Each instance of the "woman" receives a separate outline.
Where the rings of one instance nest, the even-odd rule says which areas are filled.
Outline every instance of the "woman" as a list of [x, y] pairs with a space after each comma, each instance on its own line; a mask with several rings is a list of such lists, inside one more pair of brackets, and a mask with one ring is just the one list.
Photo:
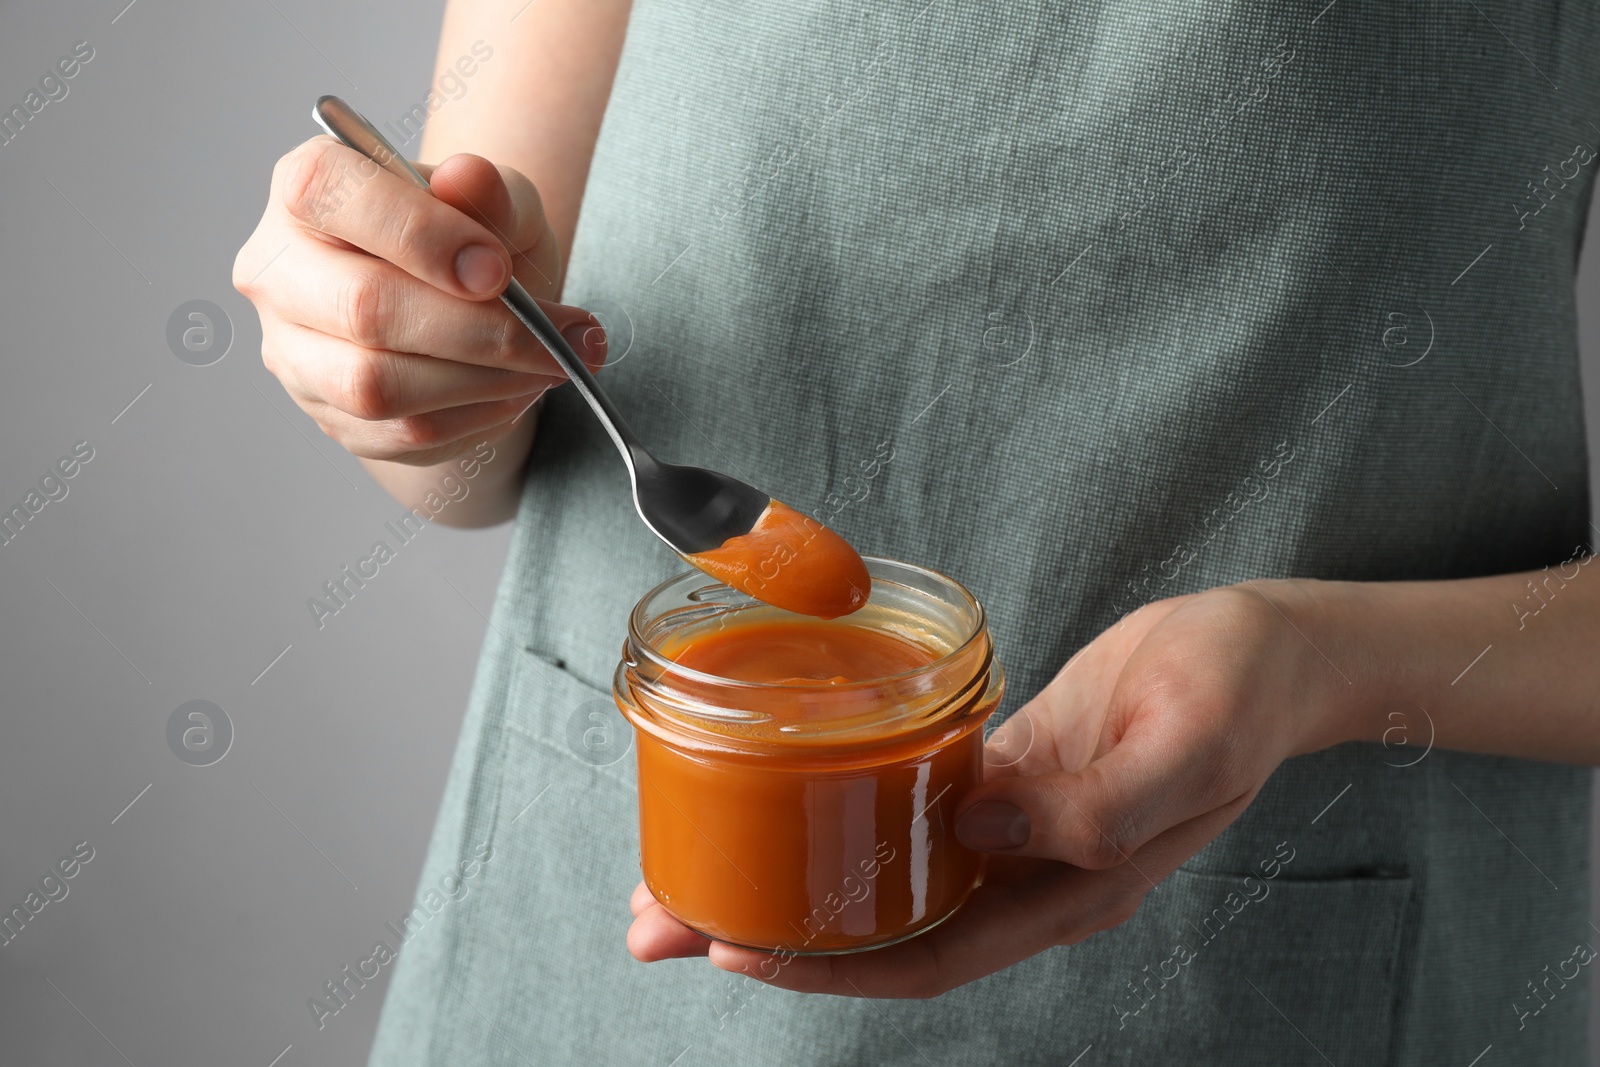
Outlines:
[[[1153, 1063], [1517, 1063], [1578, 1062], [1585, 1036], [1588, 769], [1600, 759], [1600, 579], [1593, 576], [1571, 284], [1593, 178], [1597, 13], [1563, 6], [1095, 4], [978, 8], [942, 0], [859, 6], [540, 0], [527, 6], [456, 0], [444, 20], [435, 105], [423, 145], [437, 202], [318, 137], [286, 155], [235, 275], [263, 315], [263, 358], [300, 405], [408, 506], [475, 456], [475, 491], [442, 521], [518, 524], [422, 883], [431, 887], [475, 858], [476, 885], [410, 931], [383, 1016], [371, 1063]], [[984, 786], [940, 810], [970, 845], [992, 852], [987, 882], [953, 921], [909, 943], [851, 957], [773, 959], [700, 940], [636, 888], [625, 942], [620, 908], [637, 862], [633, 765], [567, 743], [603, 702], [630, 605], [681, 564], [637, 522], [611, 446], [547, 358], [494, 299], [513, 271], [596, 365], [635, 429], [666, 457], [730, 469], [828, 521], [862, 549], [954, 574], [986, 603], [1011, 688]]]

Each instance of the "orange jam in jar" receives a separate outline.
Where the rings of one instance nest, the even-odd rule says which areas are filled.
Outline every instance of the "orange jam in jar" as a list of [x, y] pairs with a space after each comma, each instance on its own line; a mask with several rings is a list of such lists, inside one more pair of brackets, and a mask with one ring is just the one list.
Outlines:
[[864, 608], [826, 622], [774, 608], [693, 571], [649, 592], [635, 609], [613, 689], [620, 709], [637, 730], [641, 864], [646, 885], [668, 912], [707, 937], [759, 949], [821, 955], [879, 947], [920, 933], [953, 914], [981, 879], [982, 857], [955, 840], [953, 814], [961, 798], [982, 780], [983, 725], [1002, 697], [1003, 681], [980, 605], [961, 585], [942, 575], [906, 563], [868, 558], [872, 592]]

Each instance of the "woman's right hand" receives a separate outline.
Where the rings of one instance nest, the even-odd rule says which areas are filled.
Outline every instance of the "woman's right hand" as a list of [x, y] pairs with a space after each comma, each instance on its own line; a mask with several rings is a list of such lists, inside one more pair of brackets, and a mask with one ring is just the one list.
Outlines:
[[547, 390], [567, 378], [541, 345], [497, 299], [514, 273], [592, 369], [605, 361], [605, 333], [589, 313], [549, 301], [559, 290], [562, 257], [533, 184], [518, 172], [463, 153], [421, 170], [433, 187], [432, 197], [326, 135], [303, 143], [277, 161], [263, 218], [236, 258], [233, 283], [256, 307], [261, 318], [263, 361], [301, 408], [332, 438], [358, 457], [426, 467], [452, 459], [482, 441], [497, 441], [512, 433], [515, 421]]

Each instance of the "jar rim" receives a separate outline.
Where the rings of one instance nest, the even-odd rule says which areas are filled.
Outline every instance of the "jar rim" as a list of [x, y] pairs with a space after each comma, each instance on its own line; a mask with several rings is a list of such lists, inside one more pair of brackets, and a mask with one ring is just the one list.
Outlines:
[[[897, 674], [851, 681], [828, 687], [835, 692], [902, 683], [943, 668], [969, 651], [975, 642], [987, 639], [987, 619], [984, 607], [974, 594], [957, 580], [935, 569], [886, 557], [862, 556], [870, 573], [876, 564], [928, 579], [953, 592], [971, 619], [970, 629], [946, 651], [930, 662]], [[706, 683], [725, 689], [771, 692], [815, 692], [815, 685], [800, 685], [732, 679], [686, 667], [662, 654], [643, 632], [650, 618], [646, 613], [647, 606], [678, 584], [697, 578], [716, 581], [699, 570], [688, 570], [672, 576], [644, 594], [629, 614], [625, 665], [635, 650], [646, 657], [653, 665], [690, 681]], [[715, 584], [734, 596], [747, 598], [753, 606], [761, 601], [722, 583]]]

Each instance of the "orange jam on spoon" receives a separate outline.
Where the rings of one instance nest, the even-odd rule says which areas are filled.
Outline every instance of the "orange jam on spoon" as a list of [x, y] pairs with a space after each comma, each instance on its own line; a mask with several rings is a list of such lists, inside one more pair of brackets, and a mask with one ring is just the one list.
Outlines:
[[798, 614], [830, 619], [850, 614], [865, 604], [871, 592], [871, 581], [862, 558], [850, 544], [829, 528], [774, 499], [749, 533], [730, 539], [719, 547], [684, 557], [693, 565], [730, 586], [757, 599]]

